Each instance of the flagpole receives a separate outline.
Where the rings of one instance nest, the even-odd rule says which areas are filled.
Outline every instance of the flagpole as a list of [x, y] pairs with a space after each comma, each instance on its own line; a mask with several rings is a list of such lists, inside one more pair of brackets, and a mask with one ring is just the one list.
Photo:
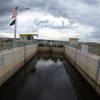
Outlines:
[[[18, 14], [18, 7], [14, 8], [13, 15], [12, 18], [16, 18], [10, 23], [10, 26], [14, 25], [14, 39], [13, 39], [13, 47], [16, 47], [16, 33], [17, 33], [16, 31], [17, 31], [17, 14]], [[24, 8], [24, 9], [29, 9], [29, 8]], [[16, 12], [16, 13], [15, 13]], [[15, 24], [15, 25], [14, 24]]]
[[16, 15], [15, 20], [14, 33], [14, 47], [16, 47], [16, 35], [17, 23], [17, 11], [18, 7], [16, 7]]
[[[16, 40], [16, 28], [17, 26], [16, 19], [15, 17], [15, 21], [14, 32], [14, 40]], [[17, 15], [16, 16], [17, 18]]]

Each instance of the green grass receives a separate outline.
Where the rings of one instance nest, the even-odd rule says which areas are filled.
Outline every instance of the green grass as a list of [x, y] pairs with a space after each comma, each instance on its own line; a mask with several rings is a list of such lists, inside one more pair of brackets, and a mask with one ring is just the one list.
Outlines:
[[89, 46], [88, 48], [89, 52], [100, 56], [100, 46]]

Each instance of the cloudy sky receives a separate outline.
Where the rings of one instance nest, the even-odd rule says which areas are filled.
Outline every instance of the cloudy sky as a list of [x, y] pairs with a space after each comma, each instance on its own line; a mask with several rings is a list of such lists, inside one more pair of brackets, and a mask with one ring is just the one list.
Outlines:
[[[19, 34], [22, 33], [30, 33], [28, 34], [34, 33], [38, 33], [39, 35], [40, 36], [35, 38], [43, 39], [47, 39], [64, 40], [68, 40], [69, 37], [75, 37], [80, 38], [80, 41], [88, 42], [92, 41], [93, 42], [100, 42], [100, 31], [99, 33], [100, 25], [100, 0], [0, 0], [0, 37], [13, 37], [14, 30], [14, 26], [9, 26], [9, 25], [12, 20], [11, 18], [12, 14], [12, 9], [17, 6], [19, 7], [18, 11], [17, 24], [17, 37], [19, 37]], [[27, 10], [26, 10], [22, 8], [31, 8]]]

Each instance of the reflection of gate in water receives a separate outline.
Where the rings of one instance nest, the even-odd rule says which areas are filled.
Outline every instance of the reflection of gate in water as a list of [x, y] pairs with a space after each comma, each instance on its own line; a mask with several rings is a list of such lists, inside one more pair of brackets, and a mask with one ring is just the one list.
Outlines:
[[39, 44], [38, 49], [38, 53], [41, 54], [58, 54], [63, 55], [64, 53], [64, 46], [62, 45], [48, 45], [50, 44], [47, 45]]

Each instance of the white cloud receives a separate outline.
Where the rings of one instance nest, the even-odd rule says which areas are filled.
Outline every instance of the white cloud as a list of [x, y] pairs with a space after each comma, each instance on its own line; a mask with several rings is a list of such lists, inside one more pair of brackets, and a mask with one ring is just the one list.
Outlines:
[[13, 38], [14, 36], [14, 34], [10, 33], [0, 33], [0, 37], [5, 38]]
[[[57, 17], [53, 16], [50, 14], [45, 15], [45, 13], [41, 12], [42, 13], [38, 12], [30, 12], [32, 13], [27, 12], [24, 14], [22, 13], [21, 15], [20, 12], [17, 20], [18, 21], [17, 24], [17, 34], [19, 35], [21, 33], [31, 33], [38, 32], [39, 36], [38, 38], [56, 40], [68, 40], [68, 38], [73, 37], [77, 37], [84, 41], [86, 40], [86, 37], [90, 37], [93, 31], [94, 33], [95, 29], [95, 28], [88, 25], [82, 25], [78, 23], [74, 23], [72, 26], [71, 24], [69, 20], [69, 19], [61, 17]], [[45, 21], [46, 19], [47, 23], [45, 23], [49, 26], [47, 27], [42, 28], [39, 26], [37, 26], [35, 22], [37, 19], [38, 23], [40, 21]], [[13, 34], [4, 33], [6, 34], [2, 34], [2, 36], [7, 37], [13, 37]], [[52, 27], [58, 27], [57, 29], [53, 28], [52, 30]], [[63, 28], [59, 28], [59, 27], [63, 27], [62, 26], [65, 28], [61, 29]], [[12, 30], [14, 29], [12, 28], [11, 28]], [[19, 37], [18, 35], [17, 37]]]
[[[39, 38], [48, 39], [55, 39], [59, 40], [67, 38], [66, 39], [66, 40], [70, 37], [77, 37], [83, 40], [86, 40], [86, 37], [92, 36], [91, 35], [95, 30], [95, 28], [88, 25], [82, 25], [78, 23], [73, 24], [73, 26], [70, 25], [69, 20], [62, 17], [55, 17], [51, 15], [48, 14], [46, 17], [43, 13], [36, 13], [38, 14], [32, 13], [31, 12], [31, 16], [28, 17], [27, 15], [26, 19], [26, 23], [24, 19], [23, 23], [24, 21], [23, 25], [24, 23], [24, 25], [28, 23], [29, 21], [30, 23], [31, 24], [29, 25], [30, 26], [26, 25], [26, 30], [28, 31], [27, 29], [30, 28], [31, 30], [32, 27], [38, 30]], [[71, 26], [67, 28], [62, 30], [63, 29], [53, 29], [50, 27], [41, 29], [41, 28], [35, 25], [34, 20], [37, 19], [39, 21], [43, 21], [47, 20], [48, 21], [47, 25], [48, 23], [48, 26], [62, 26], [62, 20], [64, 25], [65, 26]], [[33, 18], [33, 23], [32, 21], [30, 22], [30, 19], [32, 20]], [[33, 15], [39, 15], [37, 16], [33, 17], [35, 16]], [[24, 14], [23, 16], [20, 17], [23, 18]], [[24, 29], [25, 31], [25, 26]]]
[[[32, 8], [28, 11], [22, 12], [19, 11], [18, 16], [17, 30], [17, 34], [24, 33], [34, 33], [38, 32], [39, 36], [38, 38], [49, 39], [69, 40], [67, 39], [70, 37], [77, 37], [81, 39], [81, 41], [92, 41], [100, 42], [99, 39], [96, 39], [100, 36], [99, 34], [100, 24], [100, 20], [99, 15], [100, 17], [100, 10], [99, 12], [100, 6], [100, 1], [99, 0], [95, 0], [95, 2], [91, 0], [52, 0], [36, 0], [28, 2], [29, 1], [23, 0], [22, 0], [19, 2], [16, 0], [15, 0], [15, 4], [17, 4], [21, 7], [28, 7]], [[11, 28], [9, 28], [6, 24], [7, 28], [8, 29], [2, 29], [2, 27], [1, 28], [2, 30], [1, 31], [0, 29], [1, 37], [13, 37], [11, 36], [13, 35], [8, 33], [13, 33], [13, 27]], [[5, 16], [4, 19], [5, 21]], [[4, 23], [4, 25], [3, 28], [5, 25]], [[21, 2], [23, 3], [20, 3]], [[2, 34], [3, 33], [5, 34]]]

